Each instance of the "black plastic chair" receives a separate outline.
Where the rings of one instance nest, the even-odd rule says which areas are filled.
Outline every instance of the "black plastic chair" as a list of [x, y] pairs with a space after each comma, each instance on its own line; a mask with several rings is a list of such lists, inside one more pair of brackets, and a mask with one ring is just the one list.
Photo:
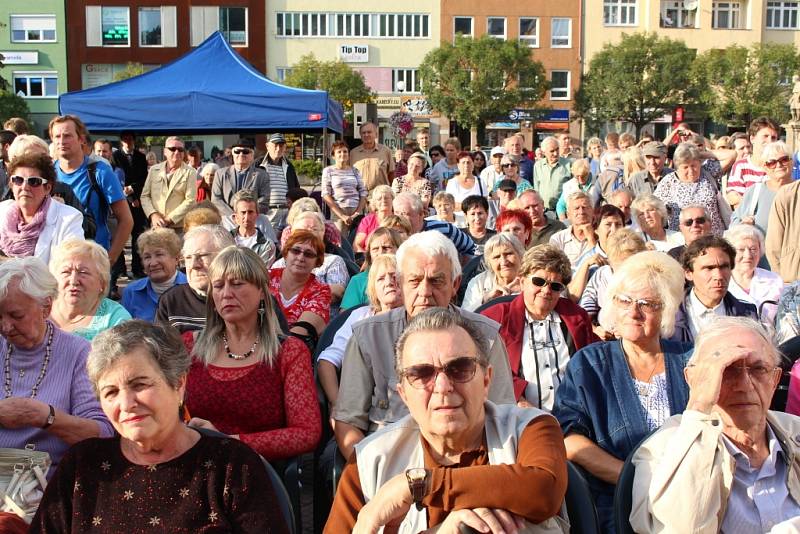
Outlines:
[[636, 447], [628, 456], [624, 464], [615, 489], [614, 506], [615, 525], [617, 534], [635, 534], [629, 521], [632, 505], [632, 490], [635, 472], [635, 467], [632, 462], [633, 453], [636, 451]]
[[484, 255], [473, 257], [463, 266], [460, 284], [456, 297], [456, 303], [460, 306], [463, 301], [468, 284], [473, 278], [485, 270], [483, 262]]
[[354, 218], [349, 229], [347, 236], [343, 236], [344, 240], [348, 241], [351, 246], [355, 243], [355, 239], [357, 234], [358, 226], [362, 220], [366, 215], [365, 213], [361, 213]]
[[570, 523], [570, 533], [575, 534], [600, 534], [599, 521], [591, 492], [587, 481], [579, 467], [568, 461], [567, 465], [568, 475], [568, 485], [565, 497], [565, 502]]
[[509, 295], [503, 295], [495, 298], [483, 304], [476, 309], [474, 313], [480, 313], [485, 310], [497, 304], [511, 301], [520, 294], [511, 294]]
[[800, 356], [800, 335], [783, 342], [778, 348], [783, 357], [781, 363], [782, 376], [778, 386], [773, 396], [770, 408], [771, 410], [784, 412], [787, 404], [790, 381], [790, 373], [794, 364]]

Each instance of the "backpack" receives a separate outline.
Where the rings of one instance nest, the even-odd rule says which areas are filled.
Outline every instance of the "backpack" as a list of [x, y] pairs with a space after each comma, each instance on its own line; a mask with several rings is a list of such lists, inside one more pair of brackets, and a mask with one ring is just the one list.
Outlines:
[[87, 195], [86, 203], [83, 206], [84, 221], [83, 226], [85, 238], [94, 240], [97, 230], [97, 222], [89, 207], [91, 198], [93, 193], [97, 195], [100, 203], [100, 214], [103, 221], [107, 221], [109, 210], [109, 206], [106, 198], [99, 186], [96, 177], [96, 172], [97, 162], [90, 162], [87, 166], [87, 173], [90, 183], [90, 189]]

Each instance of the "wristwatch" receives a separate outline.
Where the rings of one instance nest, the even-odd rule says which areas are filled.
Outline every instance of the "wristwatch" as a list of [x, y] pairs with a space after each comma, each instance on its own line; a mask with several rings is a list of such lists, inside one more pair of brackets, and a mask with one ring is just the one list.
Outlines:
[[422, 502], [428, 491], [428, 480], [430, 475], [430, 471], [424, 468], [412, 468], [405, 471], [411, 494], [414, 502], [418, 511], [423, 509]]
[[40, 428], [45, 429], [51, 427], [55, 420], [55, 410], [53, 406], [52, 405], [48, 405], [49, 409], [49, 414], [44, 425]]

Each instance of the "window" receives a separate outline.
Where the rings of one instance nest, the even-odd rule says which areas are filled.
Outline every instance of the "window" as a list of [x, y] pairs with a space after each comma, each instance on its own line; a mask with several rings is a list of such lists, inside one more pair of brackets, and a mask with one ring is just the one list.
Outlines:
[[[129, 7], [108, 7], [104, 6], [100, 8], [101, 10], [101, 22], [102, 46], [130, 46], [129, 31]], [[87, 22], [87, 32], [88, 30], [88, 20]]]
[[292, 70], [292, 68], [284, 67], [278, 67], [277, 70], [277, 81], [283, 83], [287, 77], [291, 74]]
[[741, 29], [740, 23], [741, 19], [741, 5], [739, 1], [726, 1], [714, 0], [713, 4], [712, 19], [712, 27], [716, 29]]
[[454, 17], [454, 35], [461, 34], [465, 36], [472, 37], [473, 35], [473, 17]]
[[[419, 71], [416, 69], [393, 69], [392, 74], [392, 91], [396, 91], [406, 93], [421, 93], [421, 87], [419, 79]], [[404, 89], [401, 91], [398, 90], [398, 82], [402, 81], [404, 84]]]
[[52, 98], [58, 96], [57, 72], [15, 72], [13, 75], [14, 93], [24, 98]]
[[609, 26], [633, 26], [637, 25], [636, 16], [636, 4], [637, 0], [604, 0], [603, 8], [604, 25]]
[[276, 14], [276, 35], [280, 37], [356, 37], [389, 38], [429, 38], [429, 15], [425, 14], [351, 13], [321, 13], [281, 12]]
[[537, 86], [539, 82], [538, 76], [529, 74], [518, 74], [518, 85], [520, 88], [529, 89], [533, 88]]
[[798, 9], [800, 2], [794, 1], [767, 1], [767, 14], [766, 27], [769, 29], [797, 29]]
[[219, 7], [219, 29], [228, 42], [232, 45], [238, 45], [247, 46], [247, 8], [243, 7]]
[[[684, 0], [661, 0], [660, 26], [663, 28], [695, 28], [697, 20], [697, 13], [699, 2], [688, 2]], [[688, 4], [692, 9], [687, 8]]]
[[[370, 34], [370, 14], [357, 14], [349, 13], [347, 14], [337, 14], [335, 18], [335, 35], [341, 37], [368, 37]], [[404, 24], [400, 24], [397, 29], [399, 36], [403, 37], [406, 28]]]
[[506, 39], [506, 19], [503, 17], [487, 17], [487, 34], [495, 38], [502, 39]]
[[551, 48], [571, 48], [571, 18], [551, 18]]
[[11, 42], [18, 42], [22, 43], [31, 42], [56, 42], [56, 15], [10, 15], [11, 35]]
[[521, 43], [533, 48], [539, 47], [539, 19], [531, 17], [521, 17], [519, 20], [519, 39]]
[[176, 6], [162, 6], [160, 7], [143, 7], [139, 8], [139, 45], [143, 47], [152, 46], [176, 47]]
[[570, 100], [570, 71], [552, 71], [551, 76], [550, 99], [553, 100]]

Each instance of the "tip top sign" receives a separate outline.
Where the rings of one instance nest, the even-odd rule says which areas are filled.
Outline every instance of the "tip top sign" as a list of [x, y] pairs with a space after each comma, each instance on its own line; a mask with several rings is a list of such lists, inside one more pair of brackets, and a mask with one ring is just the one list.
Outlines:
[[339, 46], [339, 59], [344, 62], [355, 63], [365, 63], [369, 61], [369, 47], [366, 45], [353, 45], [343, 44]]

